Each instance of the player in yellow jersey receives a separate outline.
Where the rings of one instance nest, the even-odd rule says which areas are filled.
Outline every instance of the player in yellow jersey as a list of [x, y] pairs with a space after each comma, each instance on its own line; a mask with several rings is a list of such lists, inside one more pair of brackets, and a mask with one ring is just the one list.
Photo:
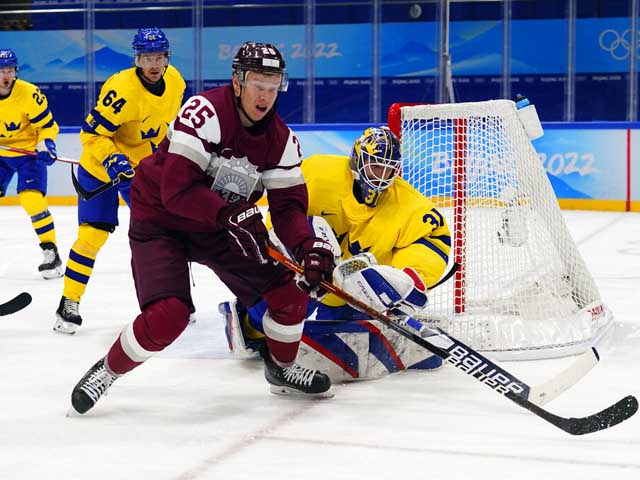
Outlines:
[[[308, 215], [316, 234], [333, 244], [335, 254], [342, 257], [334, 271], [334, 282], [349, 294], [380, 311], [388, 311], [419, 331], [422, 325], [408, 319], [427, 305], [426, 287], [434, 285], [444, 275], [450, 251], [450, 234], [446, 221], [431, 201], [400, 177], [401, 169], [400, 142], [387, 127], [367, 129], [355, 142], [350, 156], [330, 155], [315, 155], [303, 161], [302, 168], [309, 194]], [[441, 360], [394, 332], [374, 322], [333, 295], [328, 295], [320, 302], [310, 302], [305, 325], [297, 362], [308, 368], [314, 368], [329, 374], [332, 381], [379, 377], [403, 369], [432, 369], [441, 365]], [[251, 351], [259, 347], [262, 329], [261, 323], [264, 307], [261, 302], [246, 308], [236, 301], [221, 303], [220, 310], [226, 321], [226, 332], [230, 348], [237, 358], [252, 357]]]
[[78, 171], [78, 179], [83, 189], [92, 190], [105, 183], [116, 179], [120, 182], [113, 188], [88, 200], [79, 199], [78, 210], [78, 236], [70, 251], [64, 278], [64, 291], [57, 310], [54, 331], [73, 335], [82, 322], [79, 312], [79, 303], [92, 273], [95, 261], [99, 251], [118, 224], [118, 193], [129, 206], [130, 182], [140, 161], [153, 153], [165, 135], [169, 124], [176, 116], [180, 108], [186, 85], [178, 70], [169, 63], [170, 52], [168, 39], [159, 28], [142, 28], [135, 34], [132, 45], [135, 67], [118, 72], [109, 78], [102, 87], [96, 106], [87, 116], [80, 135], [83, 150]]
[[42, 276], [46, 279], [62, 277], [62, 266], [56, 243], [56, 235], [53, 217], [49, 211], [46, 197], [47, 183], [47, 166], [52, 165], [57, 156], [55, 142], [59, 129], [48, 106], [47, 98], [35, 85], [17, 78], [18, 61], [14, 52], [9, 49], [0, 49], [0, 144], [7, 147], [38, 152], [35, 157], [9, 151], [0, 151], [0, 197], [4, 196], [13, 175], [17, 173], [17, 191], [21, 205], [31, 218], [32, 225], [38, 237], [44, 257], [38, 268]]

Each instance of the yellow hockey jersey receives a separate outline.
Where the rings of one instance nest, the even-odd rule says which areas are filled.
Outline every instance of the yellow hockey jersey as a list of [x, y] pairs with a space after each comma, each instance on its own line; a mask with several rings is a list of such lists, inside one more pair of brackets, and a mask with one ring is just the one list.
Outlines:
[[[59, 129], [49, 108], [47, 99], [37, 86], [20, 79], [16, 79], [11, 92], [7, 98], [0, 100], [0, 143], [6, 146], [34, 151], [38, 143], [45, 139], [56, 140]], [[7, 151], [0, 151], [0, 156], [11, 157], [20, 156], [24, 154]]]
[[176, 116], [180, 108], [186, 84], [178, 70], [170, 64], [164, 74], [165, 90], [161, 96], [154, 95], [145, 88], [136, 73], [135, 67], [121, 71], [111, 76], [102, 87], [96, 106], [87, 116], [80, 135], [83, 150], [80, 161], [82, 166], [95, 177], [105, 182], [110, 180], [102, 164], [106, 158], [115, 153], [125, 153], [134, 169], [144, 157], [151, 154], [165, 136], [169, 124]]
[[[309, 200], [308, 215], [324, 217], [334, 231], [342, 249], [342, 258], [346, 259], [361, 252], [371, 252], [380, 264], [389, 265], [399, 269], [411, 267], [417, 271], [428, 286], [435, 284], [444, 273], [447, 265], [451, 242], [449, 229], [445, 218], [438, 212], [433, 203], [402, 178], [398, 178], [383, 194], [374, 208], [358, 203], [353, 193], [353, 180], [348, 157], [336, 155], [314, 155], [302, 161], [302, 170], [307, 184]], [[333, 306], [345, 303], [330, 295], [322, 302]]]

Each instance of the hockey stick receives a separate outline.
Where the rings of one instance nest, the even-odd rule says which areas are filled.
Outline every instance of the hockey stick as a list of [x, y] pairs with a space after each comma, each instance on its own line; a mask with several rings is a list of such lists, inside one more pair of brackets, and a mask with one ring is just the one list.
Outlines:
[[[18, 153], [35, 157], [38, 153], [33, 151], [2, 145], [0, 143], [0, 150], [10, 151], [11, 152]], [[67, 159], [60, 157], [56, 157], [55, 161], [72, 164], [79, 165], [79, 162], [76, 160]]]
[[32, 298], [30, 294], [26, 292], [23, 292], [18, 295], [12, 299], [4, 303], [0, 304], [0, 316], [10, 315], [17, 312], [21, 310], [30, 304], [32, 300]]
[[86, 201], [106, 191], [115, 186], [120, 182], [119, 177], [104, 184], [100, 186], [93, 190], [88, 190], [84, 189], [76, 177], [72, 165], [71, 167], [71, 173], [72, 181], [74, 188], [80, 197], [82, 199]]
[[[590, 348], [581, 354], [565, 369], [542, 384], [530, 386], [521, 380], [512, 375], [510, 376], [512, 381], [521, 386], [524, 397], [536, 405], [541, 406], [556, 398], [574, 385], [590, 371], [599, 362], [599, 356], [595, 348]], [[414, 331], [420, 333], [424, 329], [429, 328], [428, 332], [432, 332], [438, 325], [433, 323], [433, 318], [416, 318], [409, 319], [404, 323], [403, 327], [409, 327]], [[450, 269], [441, 279], [431, 286], [427, 287], [429, 291], [444, 283], [453, 276], [460, 266], [458, 263], [454, 263]], [[465, 345], [460, 342], [464, 348], [470, 348]], [[288, 258], [292, 258], [289, 254]]]
[[[564, 418], [545, 410], [528, 399], [531, 389], [527, 385], [493, 362], [440, 329], [428, 328], [430, 335], [424, 338], [406, 329], [386, 316], [348, 294], [331, 283], [322, 280], [320, 286], [372, 317], [380, 321], [398, 333], [433, 353], [515, 403], [571, 435], [581, 435], [603, 430], [621, 423], [635, 414], [638, 409], [638, 400], [630, 394], [602, 411], [585, 417], [575, 418]], [[267, 247], [270, 256], [294, 272], [302, 274], [304, 271], [303, 267], [271, 247]]]
[[[82, 187], [76, 177], [73, 170], [73, 165], [80, 165], [80, 162], [73, 160], [60, 157], [56, 157], [56, 161], [67, 163], [71, 164], [71, 171], [72, 181], [74, 188], [80, 197], [84, 200], [88, 200], [111, 188], [119, 182], [119, 179], [107, 183], [93, 190], [89, 191]], [[37, 152], [7, 146], [0, 144], [0, 150], [4, 150], [31, 156], [36, 157]]]
[[539, 406], [544, 405], [557, 397], [562, 393], [570, 388], [585, 376], [599, 361], [599, 355], [596, 348], [592, 347], [579, 355], [575, 361], [570, 364], [567, 368], [549, 380], [541, 384], [532, 386], [527, 400]]

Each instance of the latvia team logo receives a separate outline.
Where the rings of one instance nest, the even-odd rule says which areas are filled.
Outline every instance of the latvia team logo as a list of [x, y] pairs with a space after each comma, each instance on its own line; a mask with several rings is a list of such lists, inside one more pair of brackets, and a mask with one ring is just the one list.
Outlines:
[[251, 194], [255, 191], [261, 178], [261, 174], [257, 171], [257, 167], [249, 162], [246, 157], [242, 158], [231, 157], [230, 159], [222, 157], [218, 157], [219, 164], [215, 174], [214, 181], [211, 188], [219, 193], [224, 199], [230, 203], [234, 203], [241, 199], [247, 200]]

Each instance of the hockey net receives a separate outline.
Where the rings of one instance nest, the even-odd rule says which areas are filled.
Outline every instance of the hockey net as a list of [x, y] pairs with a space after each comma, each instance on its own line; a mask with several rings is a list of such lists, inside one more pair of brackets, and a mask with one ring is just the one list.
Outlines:
[[389, 111], [389, 126], [400, 126], [404, 178], [431, 200], [448, 221], [452, 235], [452, 249], [449, 268], [456, 261], [460, 266], [454, 277], [429, 293], [429, 304], [423, 315], [476, 350], [493, 353], [497, 359], [527, 359], [555, 357], [580, 353], [595, 344], [613, 322], [613, 315], [601, 299], [596, 285], [568, 231], [550, 182], [518, 117], [515, 104], [507, 100], [435, 105], [392, 106]]

